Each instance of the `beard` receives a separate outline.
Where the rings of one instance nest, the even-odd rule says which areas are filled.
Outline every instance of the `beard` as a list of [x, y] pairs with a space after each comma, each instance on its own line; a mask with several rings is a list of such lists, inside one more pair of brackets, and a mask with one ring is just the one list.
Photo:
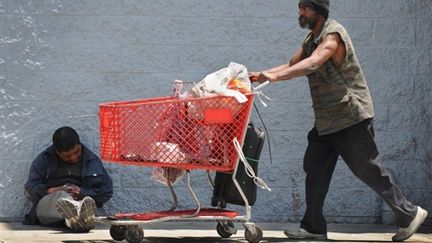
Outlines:
[[310, 17], [311, 18], [304, 16], [299, 16], [298, 21], [301, 28], [305, 28], [312, 29], [315, 24], [317, 23], [318, 19], [316, 16]]

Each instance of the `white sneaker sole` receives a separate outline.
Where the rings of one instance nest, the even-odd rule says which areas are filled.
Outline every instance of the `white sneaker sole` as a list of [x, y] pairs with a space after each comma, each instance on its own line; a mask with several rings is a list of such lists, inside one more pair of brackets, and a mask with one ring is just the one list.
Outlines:
[[82, 219], [89, 229], [91, 229], [95, 227], [94, 214], [96, 209], [96, 205], [94, 200], [90, 197], [85, 197], [82, 201], [81, 208], [79, 214], [80, 219]]
[[397, 236], [397, 234], [394, 236], [392, 238], [393, 241], [398, 242], [404, 241], [411, 237], [414, 233], [416, 233], [419, 228], [423, 223], [426, 219], [428, 215], [428, 212], [422, 208], [420, 207], [418, 207], [418, 211], [413, 221], [417, 221], [418, 222], [416, 226], [411, 230], [410, 234], [408, 234], [402, 237]]
[[293, 239], [302, 240], [300, 239], [313, 240], [326, 240], [328, 239], [326, 235], [317, 234], [307, 233], [309, 234], [304, 234], [300, 235], [301, 233], [298, 234], [298, 235], [295, 233], [291, 233], [287, 231], [284, 231], [284, 233], [288, 238]]
[[76, 232], [85, 231], [85, 224], [83, 220], [81, 220], [78, 214], [76, 206], [73, 203], [66, 199], [60, 198], [57, 202], [56, 204], [57, 210], [63, 218], [67, 219], [70, 223], [72, 231]]

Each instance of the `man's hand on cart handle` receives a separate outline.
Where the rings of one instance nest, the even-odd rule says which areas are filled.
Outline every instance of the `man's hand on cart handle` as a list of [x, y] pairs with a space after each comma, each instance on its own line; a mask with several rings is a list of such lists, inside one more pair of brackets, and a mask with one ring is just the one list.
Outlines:
[[265, 83], [263, 82], [272, 81], [274, 79], [273, 75], [271, 73], [267, 72], [263, 71], [265, 72], [250, 72], [248, 73], [250, 81], [252, 82]]
[[249, 78], [251, 81], [252, 82], [261, 82], [265, 81], [264, 76], [263, 78], [262, 72], [249, 72], [248, 74]]

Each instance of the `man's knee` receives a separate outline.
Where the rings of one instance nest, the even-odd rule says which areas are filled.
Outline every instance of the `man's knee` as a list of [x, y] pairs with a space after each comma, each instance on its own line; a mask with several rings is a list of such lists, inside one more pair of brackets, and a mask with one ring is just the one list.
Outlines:
[[70, 194], [64, 191], [58, 191], [46, 195], [41, 199], [37, 205], [36, 209], [36, 213], [37, 217], [42, 224], [45, 225], [50, 225], [62, 223], [65, 220], [61, 216], [57, 210], [56, 203], [57, 205], [57, 200], [61, 198], [71, 198]]

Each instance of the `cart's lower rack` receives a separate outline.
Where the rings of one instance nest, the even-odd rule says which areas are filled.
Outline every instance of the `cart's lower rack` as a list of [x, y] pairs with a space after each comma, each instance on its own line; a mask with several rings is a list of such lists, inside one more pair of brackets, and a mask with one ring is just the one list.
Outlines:
[[245, 220], [245, 216], [240, 216], [239, 212], [235, 211], [215, 209], [216, 208], [202, 208], [197, 216], [190, 217], [192, 216], [196, 209], [187, 210], [165, 211], [156, 212], [140, 213], [127, 213], [117, 214], [112, 216], [106, 217], [97, 217], [96, 220], [102, 223], [107, 223], [112, 225], [135, 224], [147, 224], [159, 222], [170, 221], [175, 220], [179, 221], [192, 220], [219, 220], [217, 219], [226, 220]]
[[261, 242], [263, 235], [262, 229], [254, 223], [248, 221], [246, 216], [241, 216], [239, 212], [212, 208], [202, 208], [196, 216], [196, 209], [186, 210], [172, 210], [156, 212], [142, 213], [125, 213], [107, 217], [96, 217], [96, 221], [101, 223], [110, 225], [110, 235], [114, 240], [121, 241], [125, 239], [130, 243], [136, 243], [141, 242], [144, 237], [144, 231], [141, 225], [170, 221], [217, 221], [216, 231], [223, 238], [228, 238], [232, 235], [237, 233], [237, 230], [234, 225], [234, 221], [244, 222], [245, 232], [244, 232], [246, 240], [251, 243]]

